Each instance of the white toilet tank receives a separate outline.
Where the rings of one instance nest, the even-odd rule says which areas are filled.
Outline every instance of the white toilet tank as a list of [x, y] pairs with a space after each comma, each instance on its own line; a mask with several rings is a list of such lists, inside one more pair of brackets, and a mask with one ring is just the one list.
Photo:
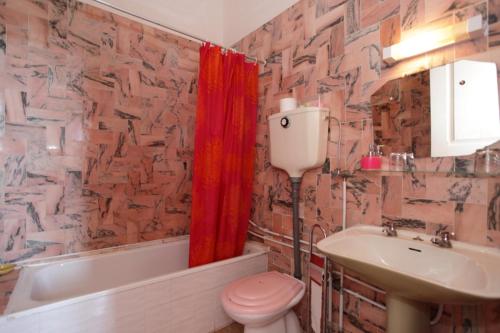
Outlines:
[[300, 107], [299, 109], [279, 113], [269, 116], [270, 140], [270, 161], [273, 166], [284, 170], [288, 173], [290, 177], [301, 177], [306, 170], [319, 167], [324, 164], [327, 152], [328, 126], [329, 109], [314, 107]]

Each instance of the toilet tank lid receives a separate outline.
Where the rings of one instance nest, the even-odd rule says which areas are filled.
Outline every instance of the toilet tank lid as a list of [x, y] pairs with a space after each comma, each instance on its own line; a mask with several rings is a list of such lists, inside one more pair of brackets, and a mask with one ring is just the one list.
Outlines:
[[313, 107], [298, 107], [300, 108], [294, 110], [273, 114], [268, 117], [268, 120], [279, 118], [286, 116], [292, 116], [298, 114], [309, 112], [323, 112], [328, 113], [330, 109], [325, 108]]

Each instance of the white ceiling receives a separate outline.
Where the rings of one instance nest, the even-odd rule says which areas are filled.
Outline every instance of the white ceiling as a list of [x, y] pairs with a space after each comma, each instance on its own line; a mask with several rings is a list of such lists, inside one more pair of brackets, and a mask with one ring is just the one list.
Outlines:
[[[219, 43], [223, 43], [223, 19], [222, 15], [223, 11], [223, 0], [123, 0], [103, 0], [101, 1], [125, 10], [134, 14], [193, 35]], [[98, 6], [102, 8], [107, 8], [100, 5], [95, 0], [81, 0], [82, 2]]]
[[[148, 19], [216, 43], [226, 46], [230, 46], [298, 1], [297, 0], [183, 0], [102, 0], [102, 1]], [[82, 2], [104, 7], [93, 0], [81, 0]]]
[[299, 0], [223, 0], [224, 11], [223, 12], [223, 39], [224, 45], [228, 46], [232, 45], [273, 18], [281, 13], [294, 4]]

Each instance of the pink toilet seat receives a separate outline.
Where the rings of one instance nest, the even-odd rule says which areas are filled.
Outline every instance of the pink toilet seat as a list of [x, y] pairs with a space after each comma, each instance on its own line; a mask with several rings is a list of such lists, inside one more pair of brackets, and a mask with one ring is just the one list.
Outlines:
[[267, 272], [241, 279], [230, 284], [224, 289], [222, 296], [222, 300], [224, 307], [241, 314], [250, 314], [255, 315], [272, 313], [285, 308], [301, 291], [305, 287], [302, 283], [290, 276], [277, 272]]

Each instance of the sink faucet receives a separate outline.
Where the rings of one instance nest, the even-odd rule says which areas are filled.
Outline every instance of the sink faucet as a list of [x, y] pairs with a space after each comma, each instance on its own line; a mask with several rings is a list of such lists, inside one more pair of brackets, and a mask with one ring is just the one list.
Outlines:
[[387, 235], [385, 236], [391, 237], [395, 237], [397, 236], [397, 232], [395, 223], [388, 223], [386, 227], [384, 227], [383, 232]]
[[431, 238], [431, 242], [435, 245], [444, 248], [451, 248], [452, 244], [450, 240], [453, 236], [454, 238], [454, 233], [445, 231], [439, 231], [437, 234], [438, 237]]

